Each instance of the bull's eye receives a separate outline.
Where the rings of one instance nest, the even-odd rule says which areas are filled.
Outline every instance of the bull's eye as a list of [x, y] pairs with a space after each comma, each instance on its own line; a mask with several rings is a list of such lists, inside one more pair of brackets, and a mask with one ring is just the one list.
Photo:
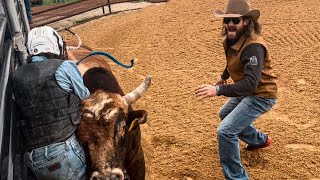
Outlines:
[[105, 112], [103, 117], [105, 118], [103, 119], [109, 120], [115, 118], [118, 113], [119, 110], [116, 108], [112, 109], [109, 109]]

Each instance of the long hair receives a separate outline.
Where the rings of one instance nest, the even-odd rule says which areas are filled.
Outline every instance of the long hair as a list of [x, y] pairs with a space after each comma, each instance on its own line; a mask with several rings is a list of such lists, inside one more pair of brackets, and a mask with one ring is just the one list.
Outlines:
[[[262, 26], [261, 25], [258, 21], [254, 21], [250, 18], [252, 17], [242, 17], [244, 22], [244, 20], [248, 20], [248, 24], [244, 26], [243, 31], [243, 35], [247, 37], [252, 36], [253, 34], [253, 33], [257, 35], [261, 35]], [[226, 36], [227, 33], [226, 26], [223, 24], [221, 35], [224, 36]]]

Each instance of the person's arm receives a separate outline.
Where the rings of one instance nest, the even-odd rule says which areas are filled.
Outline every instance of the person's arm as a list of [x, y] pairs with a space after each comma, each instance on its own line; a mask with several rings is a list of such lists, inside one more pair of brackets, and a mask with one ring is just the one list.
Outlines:
[[[223, 85], [227, 84], [227, 80], [229, 77], [229, 73], [227, 69], [227, 66], [223, 72], [223, 74], [219, 77], [218, 78], [217, 82], [213, 85]], [[220, 88], [218, 86], [215, 87]]]
[[61, 87], [62, 88], [68, 92], [72, 92], [76, 95], [82, 100], [87, 98], [90, 94], [89, 90], [84, 86], [83, 79], [80, 72], [75, 63], [71, 62], [73, 61], [65, 60], [59, 67], [56, 72], [55, 76], [58, 83]]
[[221, 76], [222, 81], [223, 80], [227, 80], [229, 77], [230, 76], [228, 70], [227, 69], [227, 65], [223, 72]]
[[[228, 83], [227, 82], [226, 80], [229, 78], [229, 73], [226, 67], [223, 73], [218, 79], [218, 80], [214, 85], [210, 84], [204, 84], [197, 87], [195, 91], [195, 96], [200, 99], [204, 99], [203, 98], [216, 96], [218, 91], [219, 91], [219, 85], [223, 85]], [[227, 79], [224, 79], [225, 78]]]
[[259, 82], [261, 78], [261, 74], [264, 62], [266, 50], [265, 49], [262, 45], [258, 44], [252, 44], [248, 46], [243, 50], [240, 60], [244, 65], [244, 78], [241, 80], [233, 84], [224, 85], [220, 85], [217, 89], [218, 90], [217, 95], [223, 95], [229, 97], [243, 96], [252, 95], [256, 90], [258, 86]]

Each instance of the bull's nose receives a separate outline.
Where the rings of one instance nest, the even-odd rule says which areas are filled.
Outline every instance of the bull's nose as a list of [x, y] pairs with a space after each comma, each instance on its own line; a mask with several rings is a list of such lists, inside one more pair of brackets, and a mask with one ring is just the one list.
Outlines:
[[110, 180], [122, 180], [120, 175], [116, 174], [115, 174], [111, 175], [111, 176]]
[[100, 177], [92, 177], [91, 180], [102, 180], [102, 178]]

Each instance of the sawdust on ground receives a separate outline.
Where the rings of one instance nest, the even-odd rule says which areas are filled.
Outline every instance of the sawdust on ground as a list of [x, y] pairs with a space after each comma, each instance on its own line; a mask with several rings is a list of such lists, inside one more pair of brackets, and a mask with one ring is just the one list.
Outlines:
[[[159, 6], [148, 6], [142, 10], [128, 13], [121, 13], [112, 17], [104, 17], [71, 29], [79, 34], [85, 44], [96, 50], [108, 52], [124, 63], [129, 64], [131, 58], [136, 58], [135, 65], [132, 69], [125, 69], [111, 62], [111, 67], [126, 93], [142, 82], [146, 75], [153, 75], [153, 84], [146, 95], [134, 105], [135, 109], [146, 109], [149, 113], [148, 122], [142, 126], [142, 142], [145, 154], [148, 180], [185, 179], [197, 179], [201, 180], [224, 179], [219, 162], [216, 129], [220, 120], [216, 114], [225, 101], [226, 97], [216, 97], [199, 101], [194, 96], [195, 87], [204, 83], [213, 83], [224, 68], [225, 60], [221, 43], [223, 39], [219, 34], [222, 25], [221, 20], [213, 16], [214, 9], [224, 9], [224, 0], [172, 0]], [[313, 180], [320, 179], [320, 95], [319, 91], [320, 83], [320, 54], [319, 49], [320, 43], [320, 12], [315, 8], [320, 6], [320, 0], [266, 0], [252, 2], [253, 7], [261, 10], [260, 22], [263, 26], [263, 34], [269, 46], [275, 74], [279, 77], [279, 100], [272, 110], [257, 120], [254, 125], [271, 136], [274, 141], [271, 147], [255, 152], [248, 152], [242, 149], [245, 144], [241, 142], [241, 159], [251, 179], [267, 180], [274, 179], [280, 179]]]

